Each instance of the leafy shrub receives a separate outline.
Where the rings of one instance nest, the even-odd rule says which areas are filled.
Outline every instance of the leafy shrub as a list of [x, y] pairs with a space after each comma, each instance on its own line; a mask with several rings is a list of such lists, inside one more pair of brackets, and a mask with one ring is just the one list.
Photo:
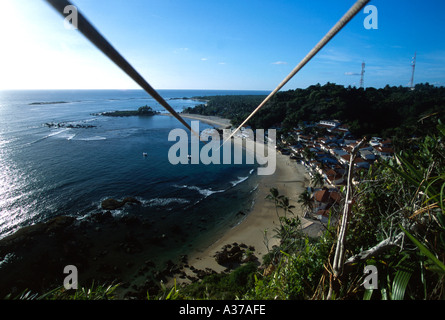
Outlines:
[[201, 281], [187, 285], [184, 289], [181, 290], [182, 295], [188, 298], [199, 299], [207, 299], [230, 300], [236, 299], [252, 288], [254, 284], [254, 275], [257, 271], [257, 267], [254, 262], [249, 262], [237, 268], [230, 273], [219, 273], [206, 276]]

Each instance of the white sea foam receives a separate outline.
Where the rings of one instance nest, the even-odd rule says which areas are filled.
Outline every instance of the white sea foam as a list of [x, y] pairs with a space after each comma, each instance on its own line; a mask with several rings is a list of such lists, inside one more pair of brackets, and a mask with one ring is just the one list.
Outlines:
[[190, 201], [186, 199], [180, 198], [152, 198], [154, 199], [146, 200], [140, 200], [143, 206], [165, 206], [169, 205], [173, 203], [183, 204], [187, 204], [191, 202]]
[[232, 187], [233, 187], [247, 180], [249, 177], [255, 170], [256, 169], [252, 169], [249, 171], [249, 175], [245, 177], [237, 177], [238, 180], [234, 181], [231, 181]]
[[52, 132], [34, 141], [29, 143], [29, 145], [31, 145], [37, 143], [46, 139], [60, 135], [70, 130], [69, 128], [64, 128]]
[[12, 253], [8, 253], [2, 258], [4, 259], [0, 259], [0, 269], [9, 262], [13, 260], [15, 257], [16, 256]]
[[75, 140], [86, 141], [95, 141], [104, 140], [108, 139], [106, 137], [98, 136], [91, 136], [93, 137], [80, 138]]
[[179, 188], [183, 188], [191, 190], [194, 190], [198, 192], [206, 198], [207, 197], [215, 193], [220, 193], [225, 191], [227, 190], [215, 190], [200, 188], [196, 186], [180, 185], [173, 185], [174, 187]]
[[233, 187], [243, 182], [249, 178], [248, 176], [244, 177], [238, 177], [238, 180], [234, 181], [229, 182], [232, 184], [232, 188]]
[[47, 135], [45, 138], [51, 137], [57, 135], [58, 135], [69, 130], [68, 128], [63, 128], [65, 129], [58, 130]]

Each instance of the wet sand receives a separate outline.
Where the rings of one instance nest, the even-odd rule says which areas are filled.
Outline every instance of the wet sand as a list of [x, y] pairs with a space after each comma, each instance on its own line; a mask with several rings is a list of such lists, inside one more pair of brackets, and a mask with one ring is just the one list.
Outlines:
[[[301, 165], [292, 160], [288, 156], [278, 153], [273, 149], [276, 155], [276, 171], [271, 175], [260, 176], [254, 202], [252, 209], [241, 223], [229, 230], [219, 239], [208, 247], [189, 255], [188, 264], [199, 270], [211, 269], [217, 272], [225, 271], [226, 267], [217, 263], [214, 255], [226, 245], [235, 243], [242, 244], [255, 249], [253, 253], [257, 257], [259, 262], [262, 263], [262, 258], [272, 246], [278, 244], [278, 239], [274, 238], [275, 233], [274, 229], [279, 226], [277, 212], [274, 202], [265, 198], [273, 187], [277, 188], [280, 194], [289, 198], [291, 205], [296, 206], [292, 211], [301, 218], [303, 230], [314, 224], [314, 222], [303, 218], [301, 207], [297, 202], [299, 196], [309, 184], [309, 176], [305, 168]], [[180, 114], [185, 118], [197, 120], [213, 125], [218, 128], [227, 128], [228, 120], [216, 117], [209, 117], [197, 115]], [[176, 278], [177, 283], [188, 282], [190, 280]], [[186, 274], [193, 275], [189, 270], [185, 270]], [[247, 148], [249, 152], [254, 152], [254, 150]], [[278, 212], [281, 216], [283, 212], [279, 210]]]

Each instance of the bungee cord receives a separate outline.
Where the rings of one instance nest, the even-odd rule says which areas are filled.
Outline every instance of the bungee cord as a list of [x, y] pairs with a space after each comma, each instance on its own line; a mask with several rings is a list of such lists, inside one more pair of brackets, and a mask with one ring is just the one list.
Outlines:
[[[82, 13], [78, 11], [78, 30], [128, 75], [137, 83], [161, 105], [168, 111], [188, 129], [193, 133], [199, 137], [199, 133], [195, 133], [188, 124], [162, 97], [127, 61], [96, 29], [83, 15]], [[286, 84], [328, 43], [370, 0], [358, 0], [314, 47], [289, 74], [256, 108], [223, 142], [220, 147], [229, 140]], [[69, 0], [45, 0], [63, 16], [65, 7], [72, 5]]]
[[[77, 11], [78, 17], [77, 26], [78, 30], [121, 69], [129, 76], [161, 105], [168, 111], [188, 129], [192, 132], [193, 131], [189, 125], [165, 100], [127, 61], [97, 30], [84, 16], [80, 11]], [[64, 12], [65, 7], [72, 5], [69, 0], [46, 0], [51, 6], [63, 16], [65, 17]]]
[[256, 113], [289, 81], [293, 78], [297, 72], [299, 72], [320, 50], [342, 29], [363, 7], [371, 0], [358, 0], [343, 16], [317, 44], [301, 61], [280, 84], [268, 95], [248, 117], [240, 124], [236, 130], [231, 133], [227, 139], [223, 142], [221, 146], [227, 141], [231, 139], [253, 116]]

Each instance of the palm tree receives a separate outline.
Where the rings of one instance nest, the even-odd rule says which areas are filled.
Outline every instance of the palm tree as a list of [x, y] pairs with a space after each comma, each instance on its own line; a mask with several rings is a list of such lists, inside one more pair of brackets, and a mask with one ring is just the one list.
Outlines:
[[289, 198], [283, 195], [280, 195], [278, 189], [274, 187], [270, 189], [270, 193], [266, 196], [266, 200], [267, 199], [274, 201], [276, 213], [281, 226], [282, 226], [282, 219], [279, 214], [278, 212], [278, 208], [282, 208], [284, 211], [284, 219], [287, 219], [287, 213], [289, 213], [293, 214], [292, 209], [296, 208], [294, 207], [296, 206], [291, 205], [289, 201]]
[[283, 197], [283, 195], [280, 195], [278, 189], [274, 187], [272, 188], [270, 188], [270, 193], [266, 196], [266, 200], [267, 199], [274, 201], [277, 207], [280, 201]]
[[290, 199], [282, 195], [282, 197], [279, 202], [278, 206], [284, 209], [285, 213], [285, 218], [287, 213], [288, 212], [292, 214], [294, 213], [290, 210], [296, 207], [292, 205], [290, 205], [289, 200]]
[[323, 175], [319, 172], [315, 172], [311, 180], [311, 184], [315, 187], [319, 186], [323, 186], [325, 182]]
[[312, 196], [308, 190], [307, 189], [302, 193], [300, 194], [297, 202], [300, 203], [303, 210], [305, 212], [304, 217], [306, 217], [308, 211], [313, 209], [313, 200]]
[[280, 202], [284, 196], [279, 194], [279, 192], [277, 188], [273, 187], [271, 188], [270, 189], [270, 193], [266, 196], [266, 200], [267, 199], [274, 201], [275, 205], [275, 208], [278, 219], [281, 225], [281, 222], [278, 211], [278, 207]]

